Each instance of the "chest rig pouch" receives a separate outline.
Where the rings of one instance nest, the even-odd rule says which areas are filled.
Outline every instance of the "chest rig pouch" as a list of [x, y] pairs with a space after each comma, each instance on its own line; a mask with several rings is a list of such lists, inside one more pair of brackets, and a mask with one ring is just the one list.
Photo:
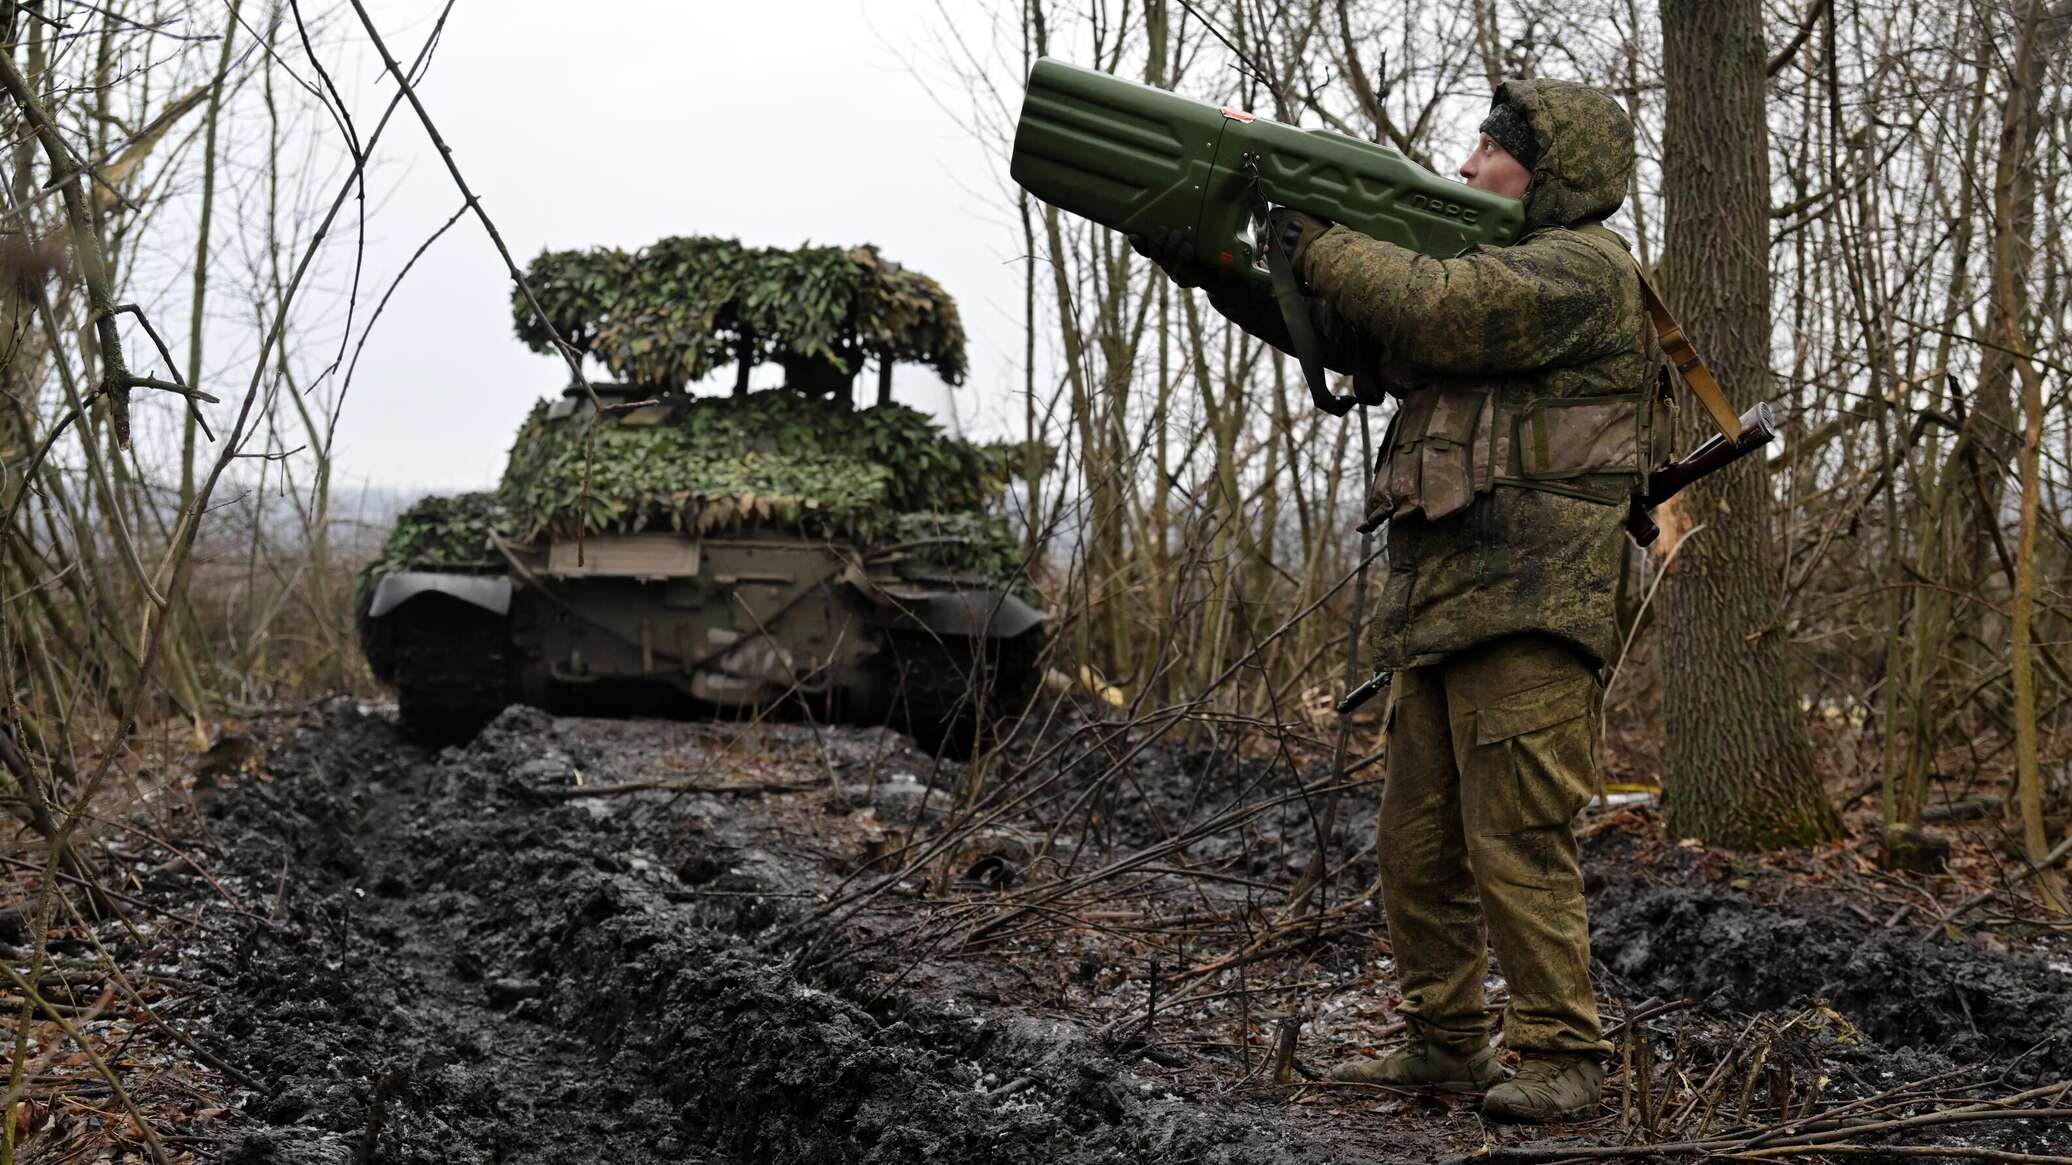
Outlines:
[[1649, 376], [1647, 390], [1632, 393], [1569, 397], [1544, 396], [1506, 387], [1424, 387], [1411, 390], [1393, 420], [1379, 456], [1364, 531], [1370, 531], [1389, 518], [1417, 515], [1436, 521], [1465, 510], [1477, 496], [1501, 485], [1558, 493], [1608, 505], [1623, 504], [1647, 471], [1665, 459], [1668, 433], [1666, 394], [1659, 376]]
[[1394, 418], [1383, 445], [1368, 522], [1376, 524], [1388, 516], [1421, 513], [1432, 520], [1446, 517], [1465, 509], [1477, 494], [1492, 488], [1497, 454], [1494, 389], [1487, 388], [1425, 388], [1412, 390]]
[[[1390, 518], [1421, 514], [1430, 521], [1446, 518], [1467, 508], [1477, 496], [1501, 485], [1561, 494], [1608, 505], [1623, 505], [1636, 494], [1648, 473], [1668, 460], [1672, 435], [1670, 381], [1656, 320], [1669, 321], [1636, 267], [1643, 308], [1637, 347], [1640, 372], [1633, 392], [1564, 396], [1528, 381], [1477, 386], [1427, 385], [1409, 388], [1390, 426], [1377, 461], [1363, 533]], [[1624, 241], [1598, 223], [1578, 228], [1578, 232], [1608, 240], [1626, 256]]]
[[[1531, 400], [1516, 412], [1515, 475], [1506, 479], [1519, 484], [1546, 488], [1558, 482], [1580, 483], [1581, 479], [1642, 474], [1661, 460], [1653, 448], [1653, 393], [1636, 393], [1572, 398], [1542, 397]], [[1602, 497], [1606, 489], [1585, 490], [1583, 496]], [[1622, 500], [1630, 484], [1615, 497], [1603, 497], [1608, 503]]]

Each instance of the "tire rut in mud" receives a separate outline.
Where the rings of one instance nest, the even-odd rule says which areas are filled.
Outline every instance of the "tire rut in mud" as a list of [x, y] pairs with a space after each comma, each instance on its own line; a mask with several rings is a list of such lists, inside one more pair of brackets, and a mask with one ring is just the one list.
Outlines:
[[[896, 920], [872, 915], [841, 928], [815, 972], [791, 975], [792, 950], [771, 938], [849, 868], [815, 842], [814, 808], [771, 799], [692, 794], [541, 802], [521, 789], [582, 779], [605, 784], [654, 776], [654, 755], [696, 735], [690, 726], [558, 720], [522, 708], [506, 711], [469, 745], [432, 755], [403, 744], [391, 722], [336, 704], [272, 757], [271, 779], [224, 789], [208, 808], [208, 834], [249, 914], [188, 957], [186, 973], [218, 985], [192, 1019], [222, 1055], [264, 1084], [241, 1104], [253, 1124], [220, 1158], [236, 1162], [743, 1161], [1331, 1161], [1428, 1159], [1473, 1148], [1484, 1134], [1468, 1110], [1292, 1106], [1235, 1090], [1227, 1061], [1165, 1072], [1026, 1002], [1038, 994], [1005, 968], [974, 959], [909, 966], [916, 951], [843, 955]], [[1919, 940], [1909, 928], [1876, 928], [1829, 901], [1806, 902], [1735, 876], [1724, 861], [1610, 833], [1585, 847], [1596, 953], [1627, 992], [1692, 998], [1713, 1017], [1828, 1002], [1869, 1038], [1811, 1052], [1871, 1080], [2028, 1056], [2011, 1082], [2072, 1074], [2072, 979], [2042, 959]], [[880, 748], [885, 737], [845, 728], [820, 739], [836, 749]]]
[[[1096, 1042], [1081, 1028], [1011, 1006], [1012, 986], [980, 982], [982, 969], [912, 990], [904, 962], [835, 958], [814, 975], [791, 976], [789, 952], [764, 946], [773, 925], [797, 915], [791, 896], [832, 885], [839, 870], [802, 878], [778, 828], [738, 802], [688, 795], [663, 814], [627, 813], [633, 799], [538, 804], [514, 788], [575, 765], [585, 746], [530, 709], [507, 710], [467, 747], [427, 757], [401, 746], [389, 724], [339, 706], [276, 760], [273, 782], [225, 792], [213, 808], [211, 831], [247, 885], [279, 897], [278, 921], [252, 927], [215, 957], [221, 991], [204, 1024], [233, 1062], [271, 1086], [245, 1106], [259, 1122], [224, 1157], [239, 1162], [353, 1161], [374, 1127], [376, 1161], [860, 1161], [1347, 1161], [1432, 1152], [1433, 1132], [1341, 1127], [1308, 1111], [1218, 1097], [1228, 1082], [1205, 1070], [1200, 1093]], [[610, 781], [609, 757], [587, 756], [588, 779]]]
[[542, 984], [507, 970], [495, 920], [480, 918], [474, 880], [453, 878], [481, 845], [526, 850], [538, 825], [522, 820], [494, 830], [468, 830], [459, 799], [487, 793], [471, 772], [415, 763], [387, 725], [334, 707], [323, 727], [280, 760], [274, 782], [232, 790], [215, 807], [212, 831], [251, 884], [275, 892], [278, 917], [271, 925], [253, 925], [220, 958], [224, 987], [207, 1022], [227, 1058], [268, 1086], [244, 1106], [261, 1123], [227, 1151], [224, 1160], [243, 1162], [460, 1162], [528, 1159], [547, 1152], [569, 1160], [687, 1159], [668, 1144], [668, 1113], [622, 1099], [595, 1047], [538, 1021]]

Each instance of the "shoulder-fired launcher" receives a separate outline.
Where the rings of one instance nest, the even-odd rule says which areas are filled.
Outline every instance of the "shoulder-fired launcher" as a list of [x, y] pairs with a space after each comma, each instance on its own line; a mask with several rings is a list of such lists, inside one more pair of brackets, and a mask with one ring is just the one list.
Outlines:
[[1442, 178], [1390, 148], [1324, 130], [1304, 130], [1044, 57], [1031, 71], [1011, 157], [1011, 177], [1048, 203], [1129, 234], [1163, 226], [1189, 232], [1198, 264], [1231, 270], [1266, 284], [1271, 278], [1253, 233], [1266, 205], [1289, 206], [1426, 254], [1449, 258], [1472, 244], [1508, 244], [1523, 226], [1523, 204]]

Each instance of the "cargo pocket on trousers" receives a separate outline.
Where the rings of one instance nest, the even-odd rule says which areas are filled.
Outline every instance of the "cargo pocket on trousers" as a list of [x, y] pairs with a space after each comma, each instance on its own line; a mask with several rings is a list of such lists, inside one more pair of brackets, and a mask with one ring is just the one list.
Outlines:
[[1487, 824], [1492, 833], [1511, 833], [1567, 825], [1593, 794], [1596, 709], [1602, 693], [1594, 676], [1582, 675], [1555, 681], [1508, 695], [1476, 711], [1476, 746], [1504, 749], [1510, 776], [1492, 788]]

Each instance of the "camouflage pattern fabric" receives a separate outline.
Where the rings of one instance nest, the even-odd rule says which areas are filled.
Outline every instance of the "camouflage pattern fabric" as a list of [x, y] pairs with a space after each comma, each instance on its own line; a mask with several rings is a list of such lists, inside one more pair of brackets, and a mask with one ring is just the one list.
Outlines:
[[1485, 952], [1493, 947], [1511, 992], [1504, 1019], [1506, 1045], [1522, 1053], [1604, 1053], [1591, 984], [1588, 928], [1571, 819], [1592, 794], [1596, 728], [1602, 691], [1590, 663], [1565, 641], [1520, 635], [1399, 673], [1394, 681], [1386, 746], [1386, 779], [1376, 836], [1386, 917], [1403, 999], [1396, 1009], [1424, 1041], [1463, 1054], [1486, 1047], [1490, 1031], [1484, 996]]
[[[1474, 248], [1452, 259], [1436, 259], [1335, 226], [1309, 246], [1300, 273], [1331, 315], [1380, 351], [1385, 382], [1405, 396], [1403, 415], [1418, 415], [1420, 398], [1476, 393], [1492, 402], [1495, 432], [1508, 433], [1507, 422], [1553, 400], [1617, 397], [1649, 401], [1660, 356], [1641, 301], [1638, 277], [1620, 239], [1598, 224], [1623, 202], [1634, 159], [1632, 127], [1616, 100], [1589, 87], [1553, 81], [1512, 81], [1496, 97], [1522, 107], [1543, 147], [1526, 200], [1527, 234], [1509, 248]], [[1421, 461], [1424, 480], [1447, 479], [1456, 498], [1427, 512], [1419, 498], [1377, 497], [1380, 510], [1396, 509], [1388, 530], [1389, 574], [1367, 641], [1374, 665], [1404, 669], [1510, 635], [1541, 633], [1566, 639], [1601, 664], [1615, 654], [1614, 604], [1624, 554], [1622, 501], [1638, 480], [1638, 460], [1594, 474], [1529, 478], [1516, 448], [1497, 450], [1495, 464], [1467, 471], [1468, 452], [1437, 444], [1414, 448], [1423, 435], [1397, 424], [1384, 451], [1383, 494], [1412, 455]], [[1462, 460], [1433, 468], [1438, 455]]]
[[[1380, 355], [1386, 385], [1404, 399], [1381, 457], [1372, 512], [1388, 514], [1388, 576], [1368, 634], [1374, 663], [1396, 669], [1386, 749], [1387, 775], [1376, 835], [1383, 893], [1406, 1015], [1415, 1038], [1466, 1053], [1487, 1044], [1486, 953], [1493, 947], [1512, 994], [1505, 1012], [1506, 1044], [1525, 1055], [1596, 1056], [1605, 1052], [1590, 979], [1588, 926], [1571, 820], [1594, 789], [1599, 669], [1615, 652], [1615, 602], [1625, 550], [1622, 507], [1655, 437], [1637, 419], [1652, 415], [1659, 354], [1625, 245], [1600, 223], [1622, 203], [1633, 165], [1632, 127], [1611, 97], [1576, 84], [1511, 81], [1495, 97], [1523, 109], [1541, 149], [1526, 200], [1527, 233], [1516, 244], [1437, 260], [1336, 227], [1312, 243], [1300, 273], [1334, 318]], [[1603, 418], [1623, 400], [1636, 422], [1623, 465]], [[1564, 420], [1533, 432], [1532, 418], [1553, 406]]]

